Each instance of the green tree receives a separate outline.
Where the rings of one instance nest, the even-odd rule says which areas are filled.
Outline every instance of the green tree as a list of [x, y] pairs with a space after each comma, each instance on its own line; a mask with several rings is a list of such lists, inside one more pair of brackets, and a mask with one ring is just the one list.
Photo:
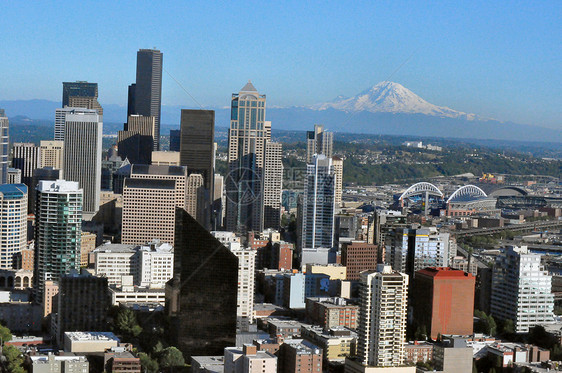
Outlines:
[[12, 335], [9, 329], [6, 327], [2, 325], [0, 325], [0, 338], [2, 339], [2, 343], [4, 343], [9, 341], [12, 339]]
[[159, 367], [158, 362], [145, 353], [140, 352], [139, 355], [141, 365], [143, 372], [144, 373], [158, 373], [159, 369]]
[[171, 346], [163, 350], [160, 356], [159, 360], [159, 364], [161, 368], [167, 368], [185, 366], [185, 361], [183, 355], [176, 347]]
[[497, 327], [497, 325], [494, 319], [490, 314], [487, 318], [487, 320], [489, 327], [489, 334], [493, 336], [496, 335]]
[[511, 335], [515, 334], [515, 329], [513, 321], [510, 319], [508, 319], [504, 321], [502, 328], [502, 333], [505, 335]]
[[427, 332], [425, 324], [417, 327], [414, 337], [417, 340], [427, 340]]
[[121, 308], [118, 312], [115, 321], [115, 327], [118, 332], [136, 337], [140, 335], [142, 331], [142, 329], [138, 324], [135, 313], [131, 310], [127, 308]]
[[9, 373], [25, 373], [25, 369], [23, 367], [24, 359], [20, 351], [14, 346], [9, 345], [4, 347], [2, 350], [3, 355], [6, 357], [7, 364], [7, 369]]

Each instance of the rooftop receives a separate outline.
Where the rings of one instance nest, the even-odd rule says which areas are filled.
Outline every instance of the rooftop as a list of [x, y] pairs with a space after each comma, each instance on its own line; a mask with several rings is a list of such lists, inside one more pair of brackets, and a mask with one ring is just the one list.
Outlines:
[[124, 183], [124, 187], [128, 188], [145, 189], [162, 189], [175, 190], [175, 180], [170, 180], [148, 179], [143, 179], [127, 178]]
[[21, 198], [27, 194], [28, 190], [27, 191], [27, 186], [24, 184], [2, 184], [4, 185], [0, 185], [0, 193], [4, 199], [17, 199]]
[[471, 273], [467, 273], [459, 269], [452, 268], [448, 267], [429, 267], [418, 271], [415, 273], [425, 275], [430, 277], [447, 278], [467, 278], [474, 279], [474, 277]]
[[185, 167], [181, 166], [157, 165], [153, 165], [133, 164], [132, 166], [131, 173], [132, 175], [136, 174], [149, 175], [174, 176], [182, 176], [186, 175]]
[[65, 336], [69, 338], [72, 342], [97, 341], [113, 341], [120, 342], [117, 336], [111, 332], [65, 332]]

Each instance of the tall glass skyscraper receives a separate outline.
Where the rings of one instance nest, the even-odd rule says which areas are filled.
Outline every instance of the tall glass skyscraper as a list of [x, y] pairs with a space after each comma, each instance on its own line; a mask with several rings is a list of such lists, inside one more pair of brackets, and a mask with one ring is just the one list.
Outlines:
[[303, 200], [302, 219], [301, 248], [307, 248], [311, 249], [322, 248], [332, 248], [333, 244], [334, 228], [335, 196], [335, 175], [334, 168], [332, 164], [332, 158], [321, 155], [315, 155], [312, 160], [312, 164], [307, 165], [307, 170]]
[[79, 269], [80, 265], [81, 232], [82, 214], [82, 201], [83, 193], [77, 182], [61, 180], [53, 181], [47, 181], [41, 180], [37, 187], [36, 223], [35, 230], [35, 266], [34, 283], [35, 299], [42, 300], [45, 281], [50, 280], [57, 280], [71, 269]]
[[140, 49], [137, 54], [136, 84], [129, 86], [128, 109], [128, 115], [138, 114], [144, 116], [151, 116], [155, 117], [154, 150], [160, 150], [160, 132], [161, 110], [162, 74], [163, 59], [163, 55], [159, 50], [147, 49]]
[[265, 145], [270, 133], [270, 127], [265, 124], [265, 116], [266, 96], [258, 92], [250, 81], [239, 92], [232, 95], [231, 106], [231, 117], [229, 133], [228, 168], [228, 173], [226, 177], [226, 195], [227, 199], [226, 226], [227, 230], [242, 233], [249, 231], [263, 231], [263, 191], [263, 173], [265, 153]]

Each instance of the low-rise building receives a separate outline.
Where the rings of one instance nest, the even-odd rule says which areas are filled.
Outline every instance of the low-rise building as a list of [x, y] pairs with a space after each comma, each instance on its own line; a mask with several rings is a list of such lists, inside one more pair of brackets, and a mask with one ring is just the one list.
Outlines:
[[287, 339], [281, 346], [278, 355], [279, 373], [321, 373], [323, 356], [322, 349], [315, 345], [303, 339]]
[[274, 355], [264, 351], [258, 351], [257, 346], [253, 345], [245, 344], [242, 349], [235, 347], [229, 347], [225, 349], [224, 362], [224, 373], [277, 373], [277, 357]]
[[433, 360], [433, 351], [434, 345], [425, 341], [414, 341], [412, 342], [408, 342], [405, 346], [405, 362], [408, 363], [429, 362], [427, 361]]
[[342, 327], [336, 327], [326, 330], [319, 326], [307, 325], [303, 325], [301, 328], [301, 336], [315, 345], [321, 348], [323, 352], [324, 361], [332, 363], [337, 362], [344, 363], [346, 357], [354, 356], [356, 352], [357, 338], [357, 334], [349, 329]]
[[103, 352], [113, 347], [117, 347], [119, 343], [119, 339], [111, 332], [64, 332], [64, 350], [67, 352], [80, 353]]
[[341, 326], [356, 330], [357, 324], [357, 317], [359, 306], [351, 303], [344, 298], [336, 297], [326, 297], [322, 298], [318, 297], [311, 297], [306, 299], [306, 314], [311, 323], [319, 325], [327, 329]]
[[106, 372], [117, 373], [141, 373], [141, 367], [140, 358], [136, 357], [129, 351], [128, 351], [123, 347], [117, 347], [109, 350], [104, 353], [104, 366]]
[[30, 356], [33, 373], [89, 373], [89, 363], [85, 356], [65, 355], [57, 356], [51, 353], [47, 355], [38, 355]]
[[224, 373], [224, 356], [191, 356], [191, 373]]

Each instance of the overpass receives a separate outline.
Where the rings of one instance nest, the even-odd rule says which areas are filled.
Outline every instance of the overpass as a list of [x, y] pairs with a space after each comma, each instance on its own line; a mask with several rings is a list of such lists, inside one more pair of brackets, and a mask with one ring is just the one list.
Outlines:
[[541, 231], [546, 229], [557, 228], [562, 228], [562, 220], [552, 220], [548, 221], [540, 221], [528, 223], [510, 225], [502, 227], [490, 228], [479, 228], [456, 231], [450, 231], [450, 234], [456, 236], [457, 238], [461, 237], [490, 235], [507, 231], [519, 232], [530, 231]]

